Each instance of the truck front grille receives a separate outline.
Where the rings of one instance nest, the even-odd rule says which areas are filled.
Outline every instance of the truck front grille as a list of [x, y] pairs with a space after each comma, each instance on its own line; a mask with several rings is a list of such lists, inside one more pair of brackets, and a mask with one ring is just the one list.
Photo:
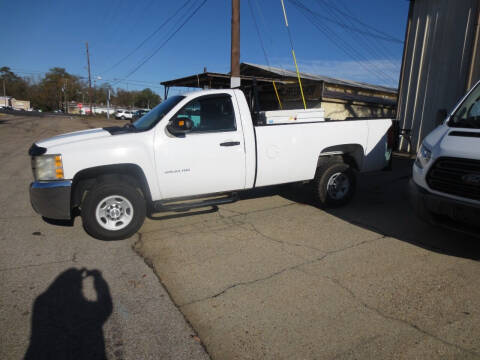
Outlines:
[[476, 160], [457, 158], [448, 158], [444, 157], [438, 159], [429, 171], [426, 180], [430, 188], [437, 191], [462, 197], [471, 199], [480, 200], [480, 161]]

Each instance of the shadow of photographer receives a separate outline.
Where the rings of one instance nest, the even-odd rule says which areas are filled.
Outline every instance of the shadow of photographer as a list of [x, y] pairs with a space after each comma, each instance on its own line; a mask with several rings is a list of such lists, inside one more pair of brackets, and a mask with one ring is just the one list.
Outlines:
[[[30, 343], [24, 358], [25, 360], [40, 359], [106, 359], [105, 344], [102, 327], [111, 314], [113, 306], [108, 285], [98, 270], [93, 270], [70, 268], [59, 275], [48, 288], [45, 292], [38, 296], [34, 302], [31, 323], [31, 334]], [[89, 280], [93, 281], [93, 297], [97, 300], [90, 300], [85, 297], [83, 283]]]

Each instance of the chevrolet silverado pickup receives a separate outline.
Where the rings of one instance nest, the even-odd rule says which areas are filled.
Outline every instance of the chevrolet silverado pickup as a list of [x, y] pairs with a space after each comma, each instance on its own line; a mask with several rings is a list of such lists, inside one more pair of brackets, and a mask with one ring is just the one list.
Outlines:
[[463, 97], [446, 119], [423, 140], [413, 167], [412, 177], [409, 189], [411, 201], [419, 216], [427, 222], [478, 236], [480, 232], [479, 220], [480, 216], [480, 81]]
[[337, 206], [345, 204], [352, 198], [355, 188], [355, 172], [364, 172], [384, 169], [389, 166], [394, 136], [392, 119], [351, 119], [343, 121], [331, 121], [323, 117], [323, 110], [290, 110], [252, 113], [244, 93], [240, 89], [206, 90], [170, 97], [132, 124], [73, 132], [35, 142], [30, 149], [34, 181], [30, 186], [30, 198], [34, 210], [46, 218], [57, 219], [69, 219], [80, 213], [85, 230], [93, 237], [110, 240], [127, 238], [141, 227], [147, 212], [176, 211], [234, 202], [239, 191], [266, 186], [298, 182], [309, 182], [313, 184], [313, 195], [322, 206]]

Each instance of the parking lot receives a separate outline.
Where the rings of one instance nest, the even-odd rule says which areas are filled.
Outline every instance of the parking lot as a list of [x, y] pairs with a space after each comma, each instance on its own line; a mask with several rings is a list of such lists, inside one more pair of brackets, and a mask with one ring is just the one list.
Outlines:
[[[59, 133], [106, 125], [106, 121], [61, 117], [29, 117], [0, 115], [0, 151], [2, 155], [0, 237], [3, 247], [0, 257], [1, 289], [0, 317], [2, 321], [0, 359], [21, 358], [32, 344], [39, 344], [35, 334], [59, 329], [58, 321], [78, 317], [84, 303], [101, 303], [102, 316], [81, 318], [95, 329], [91, 340], [101, 349], [103, 343], [108, 359], [191, 359], [196, 358], [233, 359], [377, 359], [480, 358], [480, 279], [479, 274], [480, 240], [447, 230], [434, 228], [418, 220], [408, 204], [406, 191], [412, 160], [399, 157], [394, 159], [394, 171], [369, 174], [359, 177], [356, 197], [347, 207], [324, 211], [312, 204], [307, 188], [298, 186], [283, 186], [246, 192], [237, 203], [183, 213], [153, 213], [136, 236], [128, 240], [113, 242], [96, 241], [85, 234], [78, 217], [72, 227], [46, 223], [30, 208], [27, 189], [32, 176], [27, 151], [32, 141]], [[78, 275], [93, 284], [80, 286], [78, 298], [72, 299], [71, 279], [78, 279], [74, 273], [83, 267], [91, 272]]]

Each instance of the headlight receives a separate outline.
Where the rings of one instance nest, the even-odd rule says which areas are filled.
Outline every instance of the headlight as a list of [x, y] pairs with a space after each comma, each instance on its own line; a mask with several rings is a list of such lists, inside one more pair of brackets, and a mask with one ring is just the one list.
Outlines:
[[417, 154], [417, 155], [415, 163], [419, 168], [423, 169], [428, 163], [431, 159], [431, 151], [422, 144]]
[[60, 180], [64, 179], [62, 156], [59, 154], [53, 154], [49, 155], [45, 155], [37, 156], [32, 157], [32, 167], [34, 178], [41, 181], [46, 180]]

